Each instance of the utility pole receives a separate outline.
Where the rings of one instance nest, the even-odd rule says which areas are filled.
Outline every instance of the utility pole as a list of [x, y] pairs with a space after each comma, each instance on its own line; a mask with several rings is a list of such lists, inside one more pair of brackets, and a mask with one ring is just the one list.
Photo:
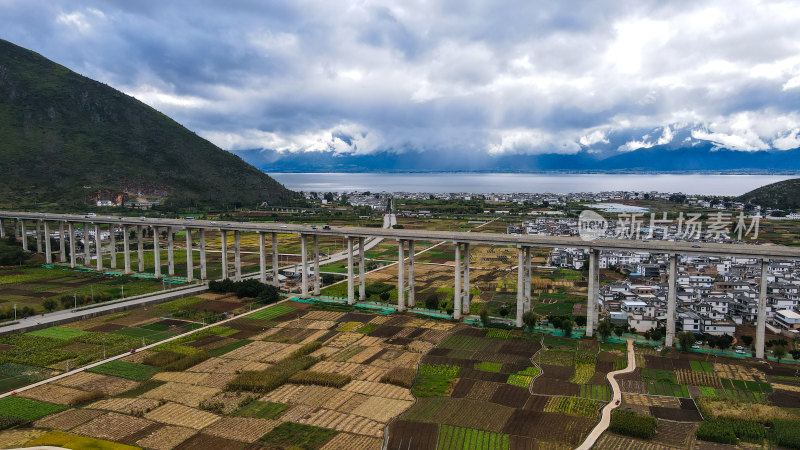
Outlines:
[[106, 359], [106, 351], [105, 342], [105, 338], [102, 339], [103, 351], [103, 359]]
[[77, 310], [77, 294], [75, 293], [73, 293], [74, 303], [74, 310]]
[[14, 307], [14, 321], [18, 320], [17, 319], [17, 306], [15, 302]]
[[121, 291], [122, 299], [126, 298], [124, 296], [124, 285], [125, 284], [121, 285]]

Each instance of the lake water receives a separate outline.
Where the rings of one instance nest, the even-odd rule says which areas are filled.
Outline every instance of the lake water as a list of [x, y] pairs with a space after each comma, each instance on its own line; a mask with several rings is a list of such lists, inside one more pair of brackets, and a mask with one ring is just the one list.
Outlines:
[[699, 174], [525, 174], [503, 173], [276, 173], [270, 175], [288, 188], [298, 191], [337, 192], [364, 191], [380, 192], [483, 193], [516, 193], [520, 192], [543, 193], [560, 193], [622, 191], [650, 191], [706, 195], [740, 195], [764, 185], [796, 177], [791, 175], [731, 175]]

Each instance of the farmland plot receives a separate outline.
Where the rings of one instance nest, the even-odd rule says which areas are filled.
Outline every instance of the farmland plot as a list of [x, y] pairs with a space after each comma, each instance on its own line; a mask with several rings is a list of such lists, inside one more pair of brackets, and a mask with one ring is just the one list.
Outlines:
[[96, 438], [114, 441], [124, 441], [129, 437], [138, 433], [155, 424], [155, 422], [146, 419], [134, 417], [113, 412], [110, 412], [94, 419], [74, 429], [75, 433], [91, 436]]

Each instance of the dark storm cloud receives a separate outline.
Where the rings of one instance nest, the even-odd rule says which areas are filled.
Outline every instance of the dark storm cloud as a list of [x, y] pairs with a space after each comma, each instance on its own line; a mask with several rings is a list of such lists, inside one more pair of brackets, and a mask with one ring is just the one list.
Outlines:
[[352, 2], [168, 1], [90, 1], [0, 0], [0, 36], [139, 98], [225, 148], [258, 148], [352, 152], [431, 150], [454, 154], [573, 152], [585, 148], [630, 150], [688, 136], [743, 150], [790, 147], [798, 139], [800, 83], [800, 7], [794, 2], [766, 1], [712, 2], [606, 1], [368, 1]]

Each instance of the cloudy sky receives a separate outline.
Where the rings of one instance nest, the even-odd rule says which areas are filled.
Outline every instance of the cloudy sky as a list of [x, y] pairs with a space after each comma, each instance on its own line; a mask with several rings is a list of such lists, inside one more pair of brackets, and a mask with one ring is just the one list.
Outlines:
[[572, 153], [584, 150], [621, 152], [659, 144], [706, 140], [736, 150], [789, 149], [800, 145], [800, 1], [702, 1], [507, 1], [435, 0], [369, 1], [114, 1], [0, 0], [0, 37], [33, 50], [80, 73], [113, 86], [144, 101], [225, 149], [325, 150], [363, 154], [378, 151], [432, 150], [445, 152], [522, 153]]

